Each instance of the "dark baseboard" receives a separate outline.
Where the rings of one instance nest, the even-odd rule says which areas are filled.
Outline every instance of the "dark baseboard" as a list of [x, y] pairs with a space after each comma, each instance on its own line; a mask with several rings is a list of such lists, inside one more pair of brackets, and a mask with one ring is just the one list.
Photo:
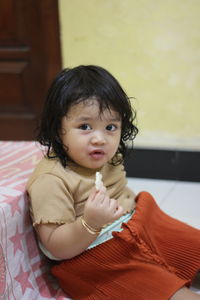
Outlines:
[[200, 182], [200, 152], [190, 151], [171, 150], [149, 149], [135, 148], [128, 151], [127, 156], [125, 160], [125, 168], [127, 172], [127, 176], [130, 177], [146, 178], [174, 180], [187, 181]]

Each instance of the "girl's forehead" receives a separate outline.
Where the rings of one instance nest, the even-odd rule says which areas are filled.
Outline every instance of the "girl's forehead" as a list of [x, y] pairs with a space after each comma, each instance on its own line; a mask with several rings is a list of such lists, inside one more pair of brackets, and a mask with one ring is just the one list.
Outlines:
[[113, 118], [120, 121], [121, 119], [120, 114], [111, 108], [106, 108], [100, 109], [100, 106], [98, 101], [94, 99], [89, 99], [82, 101], [75, 104], [71, 106], [67, 114], [67, 118], [75, 118], [83, 116], [88, 117], [98, 118], [103, 119], [108, 119]]

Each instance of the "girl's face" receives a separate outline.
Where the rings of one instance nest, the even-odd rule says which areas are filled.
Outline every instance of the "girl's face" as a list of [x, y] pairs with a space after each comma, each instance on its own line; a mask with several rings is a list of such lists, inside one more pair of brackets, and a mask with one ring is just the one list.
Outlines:
[[73, 161], [81, 166], [91, 169], [97, 169], [102, 167], [107, 162], [113, 158], [119, 146], [121, 134], [121, 119], [119, 114], [115, 111], [106, 109], [100, 114], [98, 102], [94, 99], [89, 99], [72, 106], [65, 117], [63, 117], [61, 124], [61, 138], [63, 143], [67, 148], [67, 154], [70, 158]]

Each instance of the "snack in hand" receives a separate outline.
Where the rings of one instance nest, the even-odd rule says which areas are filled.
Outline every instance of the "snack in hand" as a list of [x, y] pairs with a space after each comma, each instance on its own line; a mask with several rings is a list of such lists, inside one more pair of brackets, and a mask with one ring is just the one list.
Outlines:
[[103, 188], [102, 175], [100, 172], [96, 172], [96, 176], [95, 185], [97, 191], [99, 191], [101, 188], [102, 186]]

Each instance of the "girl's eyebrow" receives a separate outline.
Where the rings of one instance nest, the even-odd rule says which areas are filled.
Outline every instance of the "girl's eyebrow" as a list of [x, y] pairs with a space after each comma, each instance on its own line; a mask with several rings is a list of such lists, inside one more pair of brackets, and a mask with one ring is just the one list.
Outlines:
[[[80, 122], [84, 122], [89, 121], [96, 120], [96, 118], [85, 116], [81, 116], [77, 118], [76, 121]], [[106, 121], [109, 122], [120, 122], [121, 120], [121, 118], [119, 117], [109, 117], [111, 118], [106, 118]]]
[[91, 117], [83, 116], [79, 116], [81, 117], [76, 118], [76, 121], [80, 122], [78, 121], [82, 122], [87, 121], [94, 119]]
[[112, 117], [108, 119], [108, 121], [113, 122], [120, 122], [121, 120], [121, 118], [119, 117]]

